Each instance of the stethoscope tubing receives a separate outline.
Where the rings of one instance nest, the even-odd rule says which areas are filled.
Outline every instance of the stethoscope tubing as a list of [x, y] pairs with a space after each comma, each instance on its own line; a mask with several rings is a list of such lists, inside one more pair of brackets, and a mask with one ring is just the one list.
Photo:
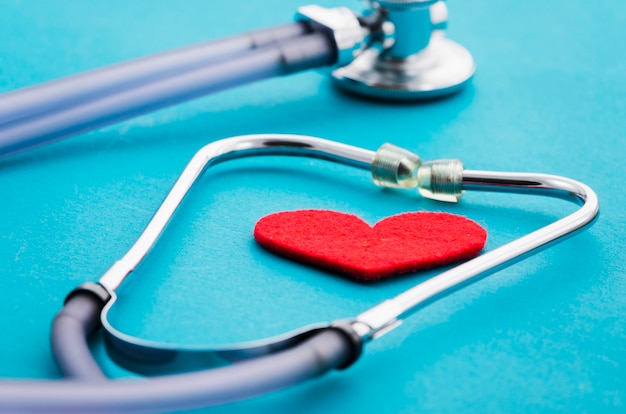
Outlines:
[[[0, 125], [0, 157], [32, 148], [208, 94], [260, 80], [332, 64], [336, 58], [336, 52], [326, 33], [320, 32], [306, 33], [270, 42], [267, 38], [272, 38], [271, 31], [265, 37], [265, 43], [251, 47], [252, 42], [246, 36], [233, 43], [240, 48], [248, 46], [245, 50], [232, 51], [226, 50], [231, 42], [217, 42], [217, 53], [208, 47], [199, 47], [199, 57], [190, 52], [182, 53], [182, 63], [177, 64], [171, 63], [179, 54], [155, 59], [157, 64], [163, 65], [162, 70], [149, 73], [149, 65], [142, 60], [130, 65], [132, 70], [127, 80], [123, 68], [113, 67], [111, 77], [108, 69], [97, 70], [94, 74], [78, 75], [76, 80], [62, 80], [20, 91], [0, 97], [0, 108], [6, 110], [5, 119], [12, 120]], [[302, 22], [279, 32], [285, 36], [305, 30], [306, 26]], [[94, 94], [89, 91], [92, 85], [102, 77], [106, 78], [103, 84], [109, 84], [108, 89], [97, 83]], [[40, 103], [32, 96], [37, 94], [40, 88], [47, 92]], [[12, 108], [14, 100], [24, 110], [20, 112]], [[147, 63], [152, 62], [153, 58], [146, 58]]]
[[70, 368], [70, 380], [61, 381], [39, 380], [0, 380], [0, 412], [38, 413], [136, 413], [177, 411], [212, 406], [249, 398], [278, 390], [318, 377], [331, 370], [343, 368], [354, 359], [356, 342], [339, 329], [332, 328], [321, 331], [292, 347], [276, 353], [222, 367], [189, 373], [163, 376], [140, 380], [136, 378], [111, 380], [105, 378], [89, 351], [88, 336], [96, 326], [103, 303], [86, 291], [81, 291], [70, 297], [57, 317], [53, 326], [53, 337], [56, 354], [64, 353], [68, 358], [60, 361]]
[[293, 39], [307, 34], [310, 30], [303, 23], [293, 23], [287, 25], [255, 31], [223, 39], [206, 42], [97, 69], [57, 80], [7, 93], [0, 97], [0, 126], [47, 113], [56, 112], [61, 108], [66, 109], [129, 89], [188, 72], [246, 52], [282, 41]]

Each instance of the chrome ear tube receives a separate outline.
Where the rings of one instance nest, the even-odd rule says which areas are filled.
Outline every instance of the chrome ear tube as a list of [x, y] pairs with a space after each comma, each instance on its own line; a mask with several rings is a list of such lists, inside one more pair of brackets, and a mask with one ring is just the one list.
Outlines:
[[[450, 159], [424, 161], [416, 154], [391, 144], [385, 144], [375, 152], [362, 148], [314, 137], [294, 135], [262, 134], [228, 138], [208, 144], [193, 157], [142, 234], [128, 252], [103, 275], [98, 282], [108, 293], [110, 298], [101, 315], [109, 347], [118, 362], [138, 371], [150, 370], [153, 363], [170, 364], [167, 369], [176, 372], [178, 364], [201, 367], [208, 354], [236, 360], [258, 357], [290, 348], [316, 332], [341, 325], [350, 327], [364, 344], [399, 326], [402, 321], [427, 303], [513, 263], [570, 235], [592, 223], [599, 212], [598, 199], [593, 190], [584, 184], [565, 177], [532, 173], [517, 173], [465, 170], [460, 160]], [[531, 194], [560, 198], [581, 205], [575, 212], [525, 236], [489, 251], [418, 284], [395, 297], [384, 301], [349, 320], [319, 322], [271, 337], [233, 344], [207, 344], [200, 347], [190, 347], [183, 344], [163, 344], [132, 337], [116, 329], [108, 319], [108, 313], [116, 299], [115, 291], [150, 251], [190, 189], [201, 175], [213, 165], [234, 159], [261, 156], [288, 156], [317, 158], [371, 171], [373, 182], [379, 186], [416, 191], [426, 198], [447, 202], [458, 202], [465, 191], [497, 192]]]

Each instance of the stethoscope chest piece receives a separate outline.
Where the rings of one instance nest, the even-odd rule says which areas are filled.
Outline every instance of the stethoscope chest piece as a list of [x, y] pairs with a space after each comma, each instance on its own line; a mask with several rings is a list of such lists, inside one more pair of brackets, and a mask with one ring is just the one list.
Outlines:
[[447, 7], [442, 0], [384, 0], [374, 3], [374, 11], [371, 17], [372, 35], [368, 47], [359, 54], [349, 65], [336, 69], [333, 73], [335, 84], [342, 89], [358, 94], [380, 99], [399, 100], [414, 100], [435, 98], [454, 93], [462, 89], [473, 76], [475, 71], [475, 63], [469, 51], [459, 44], [444, 37], [444, 33], [447, 23]]

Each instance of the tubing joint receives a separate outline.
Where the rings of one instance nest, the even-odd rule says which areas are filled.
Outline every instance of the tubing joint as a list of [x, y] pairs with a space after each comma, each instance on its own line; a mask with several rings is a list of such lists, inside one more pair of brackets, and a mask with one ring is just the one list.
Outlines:
[[356, 331], [352, 325], [352, 323], [347, 321], [336, 321], [328, 328], [338, 332], [344, 336], [344, 337], [350, 345], [351, 351], [346, 361], [337, 367], [338, 370], [342, 370], [347, 368], [356, 362], [362, 353], [363, 346], [363, 342], [360, 335]]
[[99, 300], [103, 305], [107, 303], [111, 298], [110, 294], [105, 287], [98, 283], [88, 282], [80, 285], [69, 293], [64, 300], [64, 304], [66, 304], [75, 296], [79, 294], [87, 294], [92, 296]]
[[340, 66], [348, 64], [352, 62], [354, 58], [363, 47], [366, 36], [369, 34], [367, 29], [362, 26], [356, 14], [346, 7], [326, 8], [316, 5], [306, 5], [298, 8], [295, 17], [295, 21], [307, 22], [329, 33], [334, 41], [337, 52], [337, 59], [335, 63]]

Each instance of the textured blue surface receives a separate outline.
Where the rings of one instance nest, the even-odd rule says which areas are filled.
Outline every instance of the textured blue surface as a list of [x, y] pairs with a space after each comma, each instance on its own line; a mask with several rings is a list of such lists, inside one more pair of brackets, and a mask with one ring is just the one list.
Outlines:
[[[131, 246], [192, 154], [207, 142], [236, 134], [275, 132], [315, 135], [375, 149], [386, 140], [419, 152], [423, 158], [460, 157], [468, 168], [553, 173], [583, 180], [597, 191], [602, 205], [601, 218], [590, 230], [431, 305], [365, 350], [364, 358], [348, 370], [262, 398], [218, 408], [210, 412], [397, 412], [624, 412], [626, 401], [626, 252], [623, 241], [626, 225], [623, 160], [626, 148], [626, 4], [611, 0], [465, 2], [450, 0], [450, 36], [472, 50], [479, 68], [471, 88], [452, 98], [424, 104], [386, 104], [352, 98], [333, 90], [324, 72], [312, 72], [247, 86], [148, 115], [21, 155], [0, 160], [0, 330], [0, 377], [59, 378], [48, 347], [49, 324], [67, 292], [81, 282], [95, 280]], [[318, 161], [267, 158], [224, 164], [206, 174], [150, 258], [124, 286], [113, 319], [120, 330], [149, 339], [190, 343], [224, 342], [278, 332], [306, 323], [352, 315], [436, 273], [419, 274], [376, 285], [360, 285], [271, 256], [254, 244], [251, 234], [256, 219], [272, 211], [305, 208], [329, 208], [356, 214], [371, 222], [407, 210], [443, 210], [465, 215], [488, 227], [488, 250], [550, 222], [575, 208], [566, 203], [522, 196], [470, 194], [457, 206], [435, 204], [413, 195], [377, 190], [363, 172]], [[289, 21], [298, 2], [269, 0], [260, 5], [226, 2], [217, 7], [212, 2], [34, 1], [1, 0], [0, 5], [0, 93], [150, 53]], [[98, 347], [99, 357], [111, 375], [125, 376]]]

